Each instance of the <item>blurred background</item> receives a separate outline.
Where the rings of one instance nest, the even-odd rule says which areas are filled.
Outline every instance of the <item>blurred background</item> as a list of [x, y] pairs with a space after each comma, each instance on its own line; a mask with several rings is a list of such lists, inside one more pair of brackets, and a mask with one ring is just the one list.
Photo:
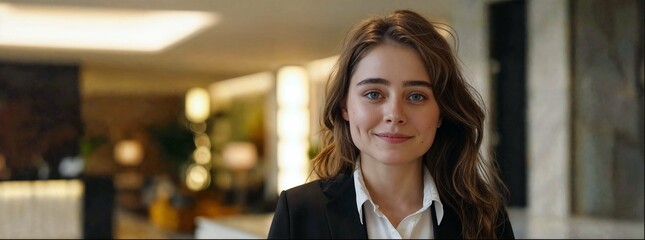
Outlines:
[[80, 1], [0, 0], [0, 238], [266, 238], [279, 191], [311, 181], [309, 160], [319, 151], [319, 118], [325, 83], [348, 30], [361, 19], [399, 9], [415, 10], [437, 24], [449, 24], [458, 40], [446, 35], [458, 54], [466, 78], [482, 95], [488, 112], [483, 154], [498, 162], [510, 191], [509, 210], [517, 238], [643, 238], [644, 202], [644, 155], [643, 0], [507, 0], [400, 0], [325, 0], [184, 0]]

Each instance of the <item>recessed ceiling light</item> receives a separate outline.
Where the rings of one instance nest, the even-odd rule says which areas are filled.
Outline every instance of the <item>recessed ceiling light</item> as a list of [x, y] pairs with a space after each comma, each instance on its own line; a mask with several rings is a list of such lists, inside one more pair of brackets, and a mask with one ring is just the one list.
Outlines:
[[192, 11], [146, 10], [100, 8], [51, 6], [37, 5], [24, 5], [0, 3], [0, 46], [21, 47], [52, 48], [91, 50], [102, 50], [148, 52], [157, 52], [163, 50], [200, 31], [215, 24], [219, 19], [218, 15], [212, 13]]

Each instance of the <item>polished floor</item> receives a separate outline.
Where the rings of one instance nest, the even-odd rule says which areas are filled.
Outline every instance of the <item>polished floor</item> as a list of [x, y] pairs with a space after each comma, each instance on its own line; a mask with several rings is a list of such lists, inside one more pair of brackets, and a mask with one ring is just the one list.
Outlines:
[[531, 216], [527, 213], [526, 209], [509, 209], [509, 213], [515, 233], [516, 238], [523, 239], [541, 239], [545, 238], [558, 239], [644, 239], [644, 228], [643, 221], [631, 221], [586, 217], [580, 217], [574, 216], [567, 218], [550, 218]]
[[[530, 216], [525, 209], [509, 209], [509, 212], [516, 238], [521, 239], [543, 239], [547, 238], [554, 239], [644, 239], [644, 226], [642, 221], [628, 221], [583, 217], [570, 217], [566, 219], [550, 218], [545, 218]], [[266, 238], [266, 233], [271, 219], [271, 215], [251, 216], [236, 216], [200, 222], [209, 226], [198, 224], [197, 234], [184, 233], [180, 234], [165, 232], [149, 224], [143, 217], [122, 211], [118, 211], [115, 238], [144, 238], [167, 239], [206, 238]]]

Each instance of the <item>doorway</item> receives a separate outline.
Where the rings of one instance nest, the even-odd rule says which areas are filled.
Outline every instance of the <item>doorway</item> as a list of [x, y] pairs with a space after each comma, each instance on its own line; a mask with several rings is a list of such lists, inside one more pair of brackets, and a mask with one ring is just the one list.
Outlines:
[[527, 22], [525, 1], [519, 0], [517, 1], [508, 1], [496, 2], [489, 5], [489, 41], [491, 68], [491, 79], [493, 96], [493, 128], [492, 149], [500, 167], [502, 178], [509, 190], [509, 205], [523, 207], [527, 206], [526, 131], [526, 50], [526, 28]]

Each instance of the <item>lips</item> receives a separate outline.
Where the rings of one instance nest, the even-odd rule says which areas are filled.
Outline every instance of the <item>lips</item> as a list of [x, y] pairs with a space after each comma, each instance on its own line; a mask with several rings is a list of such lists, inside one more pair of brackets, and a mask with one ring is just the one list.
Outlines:
[[396, 133], [377, 133], [376, 136], [385, 141], [389, 143], [395, 144], [404, 142], [412, 138], [413, 137], [408, 135]]

